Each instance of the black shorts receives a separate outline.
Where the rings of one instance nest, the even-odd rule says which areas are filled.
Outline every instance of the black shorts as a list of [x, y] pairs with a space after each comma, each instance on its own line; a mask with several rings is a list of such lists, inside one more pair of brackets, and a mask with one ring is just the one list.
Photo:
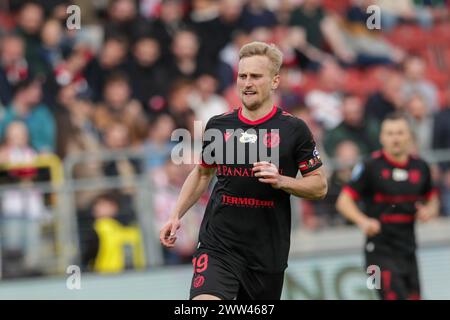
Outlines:
[[284, 277], [284, 272], [272, 274], [259, 272], [242, 267], [238, 267], [230, 262], [231, 260], [224, 256], [203, 250], [198, 250], [193, 258], [194, 272], [191, 284], [190, 295], [190, 299], [202, 294], [207, 294], [212, 295], [224, 300], [280, 300]]
[[397, 256], [375, 252], [369, 252], [365, 251], [366, 264], [366, 268], [371, 265], [379, 266], [381, 273], [381, 289], [377, 290], [380, 299], [385, 300], [416, 300], [420, 299], [420, 288], [419, 275], [417, 261], [415, 254], [413, 254], [406, 256], [397, 255]]

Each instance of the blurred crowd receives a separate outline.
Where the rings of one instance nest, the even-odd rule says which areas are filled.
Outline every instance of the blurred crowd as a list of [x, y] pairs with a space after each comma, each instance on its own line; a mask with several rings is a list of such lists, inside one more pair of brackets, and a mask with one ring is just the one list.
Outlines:
[[[298, 207], [303, 226], [314, 229], [345, 223], [336, 212], [334, 204], [341, 187], [350, 179], [352, 168], [357, 161], [380, 147], [378, 139], [380, 121], [391, 111], [404, 110], [413, 124], [416, 152], [424, 156], [436, 150], [450, 149], [450, 0], [84, 0], [10, 0], [0, 2], [0, 163], [21, 163], [32, 160], [39, 155], [55, 154], [62, 160], [81, 153], [135, 149], [145, 152], [145, 160], [129, 158], [104, 162], [87, 162], [75, 167], [74, 177], [121, 177], [124, 181], [145, 173], [156, 187], [154, 194], [155, 231], [166, 219], [192, 165], [175, 165], [169, 160], [173, 144], [169, 137], [175, 128], [188, 129], [196, 140], [202, 138], [194, 132], [194, 120], [201, 120], [204, 126], [211, 116], [239, 107], [239, 98], [234, 85], [237, 68], [239, 48], [245, 43], [256, 40], [274, 43], [282, 50], [284, 57], [276, 105], [305, 120], [312, 130], [328, 169], [330, 184], [328, 198], [317, 203], [301, 202]], [[136, 217], [132, 199], [135, 190], [131, 187], [118, 190], [78, 193], [76, 203], [79, 221], [83, 263], [88, 269], [101, 271], [122, 269], [124, 263], [102, 268], [102, 260], [109, 254], [102, 244], [113, 229], [124, 243], [137, 247]], [[35, 189], [30, 195], [15, 191], [1, 202], [3, 235], [13, 233], [18, 219], [33, 221], [46, 214], [43, 196]], [[207, 198], [206, 194], [185, 223], [177, 251], [165, 252], [166, 264], [189, 262], [196, 239], [196, 232]], [[441, 188], [442, 215], [450, 215], [450, 155], [434, 167], [435, 183]], [[69, 29], [67, 7], [72, 4], [80, 6], [81, 28]], [[368, 29], [367, 21], [374, 18], [365, 10], [373, 4], [381, 8], [380, 29]], [[22, 239], [2, 242], [12, 259], [21, 249]], [[27, 171], [13, 176], [16, 182], [29, 181], [34, 174]], [[31, 253], [27, 257], [31, 266], [36, 259]], [[19, 205], [29, 198], [28, 207]], [[135, 265], [139, 265], [140, 257], [134, 257]]]

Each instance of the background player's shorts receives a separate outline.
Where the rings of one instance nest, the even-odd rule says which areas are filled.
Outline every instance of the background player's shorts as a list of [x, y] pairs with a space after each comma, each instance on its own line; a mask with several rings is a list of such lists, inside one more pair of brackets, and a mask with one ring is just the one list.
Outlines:
[[194, 274], [192, 280], [190, 292], [190, 299], [202, 294], [210, 294], [224, 300], [230, 300], [234, 299], [241, 300], [280, 300], [284, 277], [284, 273], [269, 274], [243, 268], [239, 269], [231, 265], [226, 257], [219, 258], [216, 252], [212, 254], [204, 250], [199, 250], [194, 256], [193, 262], [194, 268]]
[[416, 256], [414, 254], [407, 256], [395, 256], [387, 254], [383, 254], [376, 252], [365, 252], [366, 262], [366, 268], [370, 265], [376, 265], [380, 267], [381, 273], [381, 289], [377, 290], [380, 299], [387, 300], [407, 300], [405, 299], [415, 300], [420, 299], [420, 288], [419, 275]]

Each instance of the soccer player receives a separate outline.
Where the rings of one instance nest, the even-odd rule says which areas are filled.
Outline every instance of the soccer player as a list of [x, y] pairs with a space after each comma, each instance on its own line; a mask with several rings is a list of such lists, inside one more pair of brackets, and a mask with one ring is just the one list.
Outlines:
[[[439, 202], [436, 191], [432, 185], [430, 169], [426, 162], [410, 154], [412, 143], [412, 134], [407, 119], [401, 113], [393, 113], [385, 118], [381, 127], [380, 141], [382, 145], [382, 150], [374, 153], [371, 158], [356, 166], [353, 171], [352, 179], [348, 185], [343, 188], [336, 205], [341, 214], [358, 226], [366, 234], [365, 255], [366, 267], [373, 265], [378, 266], [381, 271], [381, 289], [377, 291], [380, 299], [420, 299], [420, 289], [417, 260], [415, 252], [416, 248], [414, 227], [415, 219], [426, 222], [438, 214]], [[357, 200], [362, 200], [364, 206], [362, 211], [357, 205]]]
[[[250, 161], [254, 154], [247, 154], [244, 161], [230, 163], [226, 161], [210, 162], [204, 152], [211, 143], [204, 139], [202, 154], [202, 163], [196, 166], [185, 181], [171, 217], [160, 233], [160, 242], [168, 248], [175, 246], [177, 230], [180, 226], [180, 219], [205, 191], [214, 175], [217, 179], [200, 228], [197, 250], [193, 259], [194, 271], [189, 298], [201, 300], [226, 299], [280, 299], [290, 244], [291, 219], [290, 194], [312, 200], [324, 198], [327, 190], [327, 183], [311, 132], [303, 121], [283, 111], [274, 104], [274, 93], [280, 82], [279, 70], [282, 63], [282, 54], [275, 46], [260, 42], [253, 42], [242, 47], [239, 54], [237, 85], [242, 103], [241, 107], [231, 112], [213, 117], [206, 123], [205, 134], [210, 129], [220, 130], [224, 145], [224, 153], [229, 152], [229, 143], [234, 148], [234, 160], [237, 156], [237, 149], [244, 146], [247, 153], [256, 143], [273, 151], [278, 150], [278, 168], [273, 161]], [[299, 169], [303, 177], [296, 178]]]

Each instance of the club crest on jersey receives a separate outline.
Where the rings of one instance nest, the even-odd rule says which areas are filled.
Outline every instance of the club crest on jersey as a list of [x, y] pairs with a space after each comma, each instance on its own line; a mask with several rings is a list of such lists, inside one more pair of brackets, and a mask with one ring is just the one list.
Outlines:
[[411, 170], [410, 169], [408, 176], [409, 174], [409, 181], [414, 184], [416, 184], [420, 182], [421, 176], [421, 172], [419, 170], [415, 169]]
[[257, 139], [257, 135], [255, 134], [251, 134], [246, 132], [242, 132], [240, 137], [239, 140], [242, 143], [256, 143]]
[[392, 178], [394, 181], [398, 181], [398, 182], [402, 181], [406, 181], [408, 178], [408, 171], [407, 171], [403, 169], [395, 168], [392, 172]]
[[277, 147], [280, 143], [280, 137], [278, 133], [274, 132], [272, 132], [264, 134], [263, 138], [263, 142], [265, 146], [269, 148], [273, 148]]

